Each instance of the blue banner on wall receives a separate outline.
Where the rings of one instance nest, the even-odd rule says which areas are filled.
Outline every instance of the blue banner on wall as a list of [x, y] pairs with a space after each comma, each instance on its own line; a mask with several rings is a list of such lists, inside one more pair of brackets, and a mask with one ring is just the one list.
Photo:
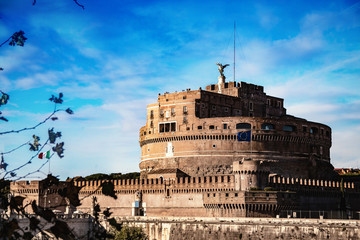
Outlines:
[[251, 130], [247, 130], [249, 131], [242, 131], [237, 133], [237, 141], [245, 141], [250, 142], [251, 140]]

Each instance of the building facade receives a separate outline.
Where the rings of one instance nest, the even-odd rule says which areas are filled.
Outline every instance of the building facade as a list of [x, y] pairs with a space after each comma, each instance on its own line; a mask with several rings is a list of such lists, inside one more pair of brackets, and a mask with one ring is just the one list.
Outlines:
[[[287, 177], [312, 178], [330, 178], [329, 173], [332, 173], [332, 167], [330, 163], [331, 128], [323, 124], [312, 122], [296, 117], [287, 115], [283, 99], [267, 95], [261, 86], [245, 83], [228, 82], [220, 84], [206, 86], [205, 90], [189, 90], [159, 95], [157, 103], [147, 105], [147, 121], [145, 126], [141, 128], [140, 133], [141, 159], [140, 170], [144, 177], [153, 171], [161, 169], [179, 169], [190, 176], [206, 176], [222, 174], [231, 174], [233, 162], [248, 159], [262, 162], [262, 168], [273, 174]], [[237, 136], [239, 132], [251, 130], [251, 141], [238, 141]]]
[[[92, 214], [95, 204], [99, 203], [103, 210], [110, 208], [114, 216], [193, 217], [273, 217], [286, 210], [360, 211], [360, 191], [358, 183], [341, 181], [334, 179], [335, 172], [330, 162], [331, 128], [325, 125], [286, 114], [283, 99], [267, 95], [264, 91], [263, 87], [243, 82], [225, 82], [225, 77], [219, 77], [219, 82], [202, 89], [160, 94], [156, 103], [147, 106], [147, 122], [140, 130], [139, 141], [141, 149], [140, 179], [85, 181], [81, 179], [70, 182], [80, 188], [79, 197], [82, 203], [76, 210]], [[11, 184], [12, 195], [19, 195], [40, 201], [44, 198], [43, 193], [51, 194], [54, 201], [59, 195], [57, 191], [45, 191], [41, 189], [30, 193], [22, 189], [36, 184], [19, 181]], [[101, 193], [102, 183], [110, 181], [114, 186], [116, 199]], [[40, 198], [36, 194], [42, 194]]]

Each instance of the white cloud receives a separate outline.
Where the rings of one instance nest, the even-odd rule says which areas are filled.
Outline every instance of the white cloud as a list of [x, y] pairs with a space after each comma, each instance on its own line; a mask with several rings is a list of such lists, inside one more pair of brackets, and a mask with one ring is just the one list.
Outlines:
[[28, 67], [33, 65], [34, 57], [38, 51], [37, 47], [33, 45], [25, 43], [27, 47], [10, 47], [10, 46], [5, 50], [3, 50], [3, 52], [0, 58], [1, 67], [5, 69], [4, 70], [1, 74], [6, 74], [15, 70], [15, 68], [18, 72], [19, 70], [24, 72], [30, 68]]
[[333, 130], [332, 138], [333, 140], [333, 145], [331, 149], [332, 162], [335, 167], [341, 167], [360, 168], [360, 151], [359, 147], [360, 137], [360, 125], [356, 126], [358, 127], [353, 127], [349, 129], [343, 129]]

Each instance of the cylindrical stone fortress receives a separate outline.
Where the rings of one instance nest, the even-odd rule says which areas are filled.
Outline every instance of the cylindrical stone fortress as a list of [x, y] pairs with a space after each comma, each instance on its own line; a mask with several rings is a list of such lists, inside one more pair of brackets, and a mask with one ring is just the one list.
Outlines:
[[[223, 174], [231, 174], [233, 162], [245, 159], [251, 159], [255, 161], [262, 161], [262, 169], [272, 174], [277, 174], [288, 177], [317, 178], [326, 178], [332, 167], [330, 163], [331, 128], [323, 124], [312, 122], [286, 114], [286, 110], [283, 106], [283, 99], [266, 95], [262, 86], [244, 83], [229, 82], [215, 85], [208, 85], [205, 90], [188, 90], [180, 92], [159, 94], [158, 103], [147, 105], [147, 124], [140, 129], [141, 158], [140, 169], [143, 176], [152, 171], [163, 169], [178, 169], [191, 176], [195, 176]], [[242, 136], [251, 130], [251, 139], [242, 138]], [[244, 134], [238, 138], [239, 132]]]

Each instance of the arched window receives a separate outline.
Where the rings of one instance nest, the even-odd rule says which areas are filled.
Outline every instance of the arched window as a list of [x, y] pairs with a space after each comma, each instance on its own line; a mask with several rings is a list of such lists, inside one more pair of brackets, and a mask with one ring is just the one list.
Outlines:
[[247, 123], [240, 123], [236, 124], [236, 129], [251, 129], [251, 124]]
[[310, 133], [313, 134], [318, 134], [318, 128], [314, 127], [311, 127], [310, 129]]
[[292, 125], [284, 125], [283, 127], [283, 131], [292, 132], [296, 131], [296, 127]]
[[269, 123], [264, 123], [261, 125], [261, 129], [266, 130], [270, 130], [274, 129], [274, 125]]

